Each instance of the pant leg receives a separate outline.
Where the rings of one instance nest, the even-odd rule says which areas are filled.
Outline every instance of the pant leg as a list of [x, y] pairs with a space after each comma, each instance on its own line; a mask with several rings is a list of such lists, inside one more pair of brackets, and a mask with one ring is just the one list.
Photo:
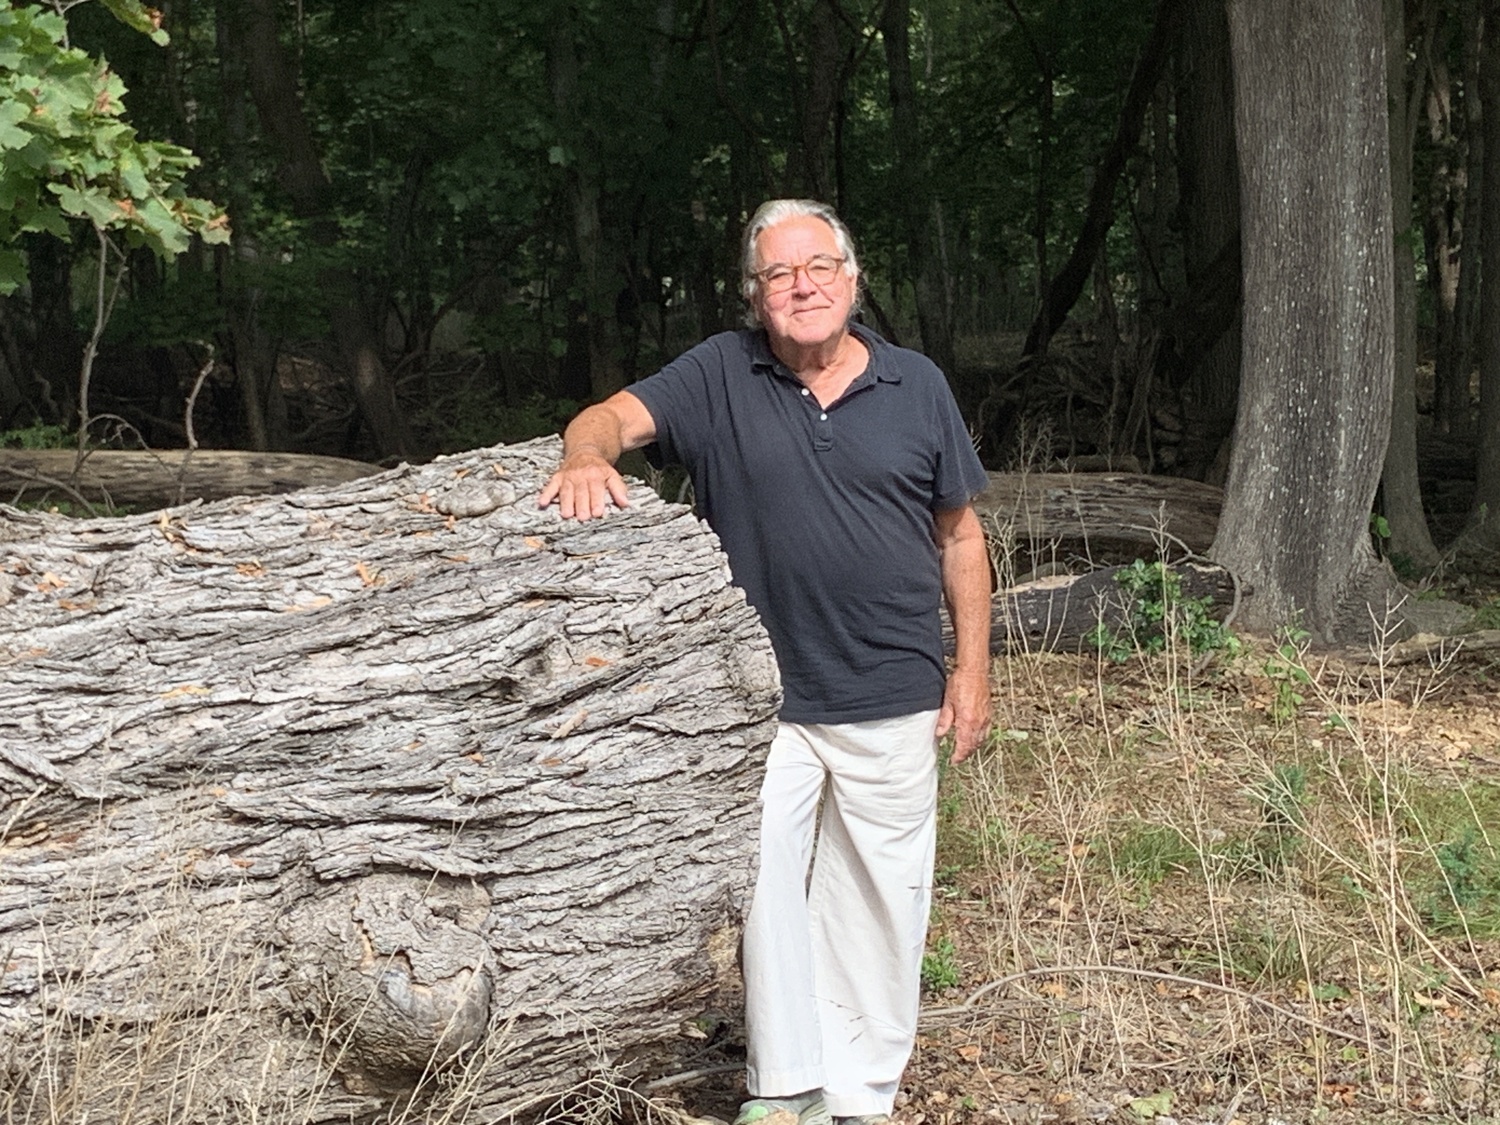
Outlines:
[[891, 720], [817, 727], [818, 747], [831, 774], [808, 897], [825, 1075], [823, 1090], [830, 1110], [836, 1117], [889, 1113], [914, 1042], [920, 998], [920, 970], [929, 915], [936, 832], [936, 712], [924, 712]]
[[782, 722], [770, 748], [761, 794], [762, 813], [758, 875], [743, 938], [748, 1089], [752, 1096], [771, 1097], [790, 1095], [823, 1086], [822, 1046], [814, 1000], [814, 972], [807, 903], [807, 876], [819, 803], [827, 775], [802, 726]]

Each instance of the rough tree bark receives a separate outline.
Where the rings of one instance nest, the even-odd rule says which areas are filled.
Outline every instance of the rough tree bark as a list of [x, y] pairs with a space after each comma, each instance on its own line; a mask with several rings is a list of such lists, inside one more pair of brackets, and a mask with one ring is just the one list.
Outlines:
[[757, 786], [780, 692], [769, 644], [710, 536], [688, 512], [637, 489], [632, 507], [596, 525], [566, 525], [534, 500], [559, 451], [550, 439], [395, 470], [342, 487], [108, 521], [74, 522], [0, 507], [0, 972], [0, 1118], [114, 1121], [130, 1097], [136, 1120], [266, 1119], [273, 1110], [310, 1122], [368, 1118], [426, 1079], [465, 1121], [497, 1121], [596, 1068], [625, 1069], [675, 1040], [727, 973], [754, 859]]
[[1210, 555], [1256, 588], [1241, 617], [1252, 628], [1271, 631], [1294, 623], [1324, 642], [1369, 635], [1372, 613], [1383, 618], [1394, 581], [1370, 546], [1369, 517], [1388, 438], [1393, 376], [1392, 238], [1381, 8], [1351, 0], [1308, 6], [1293, 0], [1232, 0], [1229, 6], [1241, 188], [1244, 267], [1244, 349], [1240, 405], [1220, 528]]
[[993, 551], [1001, 554], [1014, 550], [1014, 570], [1018, 573], [1075, 561], [1089, 567], [1165, 556], [1169, 559], [1208, 552], [1218, 527], [1223, 497], [1219, 488], [1183, 478], [1117, 473], [991, 473], [987, 488], [974, 499], [975, 508], [986, 525]]

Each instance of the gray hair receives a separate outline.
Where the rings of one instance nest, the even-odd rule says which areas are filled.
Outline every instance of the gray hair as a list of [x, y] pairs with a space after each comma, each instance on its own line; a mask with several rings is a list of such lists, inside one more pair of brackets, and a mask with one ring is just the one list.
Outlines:
[[776, 199], [765, 202], [758, 208], [745, 228], [741, 261], [741, 292], [746, 304], [746, 323], [751, 328], [761, 327], [756, 305], [760, 282], [756, 274], [756, 246], [758, 238], [768, 229], [791, 218], [806, 217], [820, 219], [832, 229], [841, 257], [845, 258], [844, 269], [854, 286], [854, 300], [850, 313], [851, 319], [859, 311], [862, 291], [860, 269], [852, 235], [832, 207], [819, 201], [808, 199]]

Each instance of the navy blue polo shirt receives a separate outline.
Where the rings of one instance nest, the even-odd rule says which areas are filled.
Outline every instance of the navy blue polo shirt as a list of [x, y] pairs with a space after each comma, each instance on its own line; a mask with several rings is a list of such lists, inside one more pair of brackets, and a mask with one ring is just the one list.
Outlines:
[[942, 595], [939, 557], [933, 538], [933, 511], [965, 507], [987, 482], [943, 373], [921, 354], [893, 346], [857, 323], [851, 328], [870, 352], [870, 363], [839, 400], [824, 409], [772, 353], [764, 330], [729, 331], [712, 337], [630, 388], [654, 419], [660, 460], [683, 465], [693, 481], [698, 511], [720, 538], [734, 577], [768, 629], [781, 673], [784, 697], [781, 719], [801, 723], [842, 723], [890, 718], [941, 706], [945, 677], [938, 611]]

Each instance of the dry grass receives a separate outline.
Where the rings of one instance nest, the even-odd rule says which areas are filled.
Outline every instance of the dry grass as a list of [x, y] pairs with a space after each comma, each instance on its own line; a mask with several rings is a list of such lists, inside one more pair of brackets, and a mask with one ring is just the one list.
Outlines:
[[1125, 660], [1037, 655], [999, 661], [995, 742], [974, 764], [944, 776], [938, 900], [930, 946], [955, 963], [960, 983], [931, 999], [903, 1117], [956, 1122], [972, 1119], [1218, 1122], [1491, 1121], [1500, 1107], [1500, 718], [1494, 709], [1497, 666], [1398, 668], [1317, 657], [1293, 644], [1251, 646], [1204, 666], [1170, 633], [1165, 654]]
[[[244, 887], [222, 887], [208, 894], [180, 880], [142, 885], [114, 884], [100, 878], [80, 880], [73, 891], [56, 896], [36, 921], [36, 948], [0, 950], [0, 968], [31, 977], [0, 993], [0, 1125], [170, 1125], [198, 1122], [271, 1125], [366, 1121], [403, 1125], [454, 1125], [521, 1118], [595, 1125], [627, 1115], [647, 1125], [672, 1118], [634, 1093], [612, 1068], [599, 1036], [555, 1043], [559, 1074], [587, 1074], [576, 1084], [517, 1091], [513, 1039], [499, 1020], [478, 1046], [451, 1063], [402, 1079], [392, 1089], [368, 1088], [344, 1065], [348, 1028], [304, 1014], [284, 990], [285, 972], [264, 910]], [[181, 852], [164, 842], [164, 855]]]
[[[1500, 1104], [1500, 664], [1399, 667], [1316, 656], [1293, 643], [1252, 645], [1204, 662], [1169, 628], [1164, 652], [1114, 663], [1095, 657], [1022, 655], [997, 662], [996, 732], [988, 749], [943, 779], [931, 978], [951, 982], [929, 998], [900, 1113], [901, 1125], [966, 1125], [971, 1121], [1175, 1121], [1179, 1125], [1392, 1121], [1493, 1122]], [[28, 1023], [9, 1017], [0, 991], [0, 1124], [226, 1122], [272, 1125], [341, 1119], [449, 1123], [496, 1120], [487, 1096], [511, 1049], [503, 1025], [456, 1065], [421, 1077], [416, 1095], [396, 1105], [334, 1091], [326, 1077], [338, 1058], [341, 1029], [280, 1026], [263, 1018], [286, 1004], [262, 989], [274, 950], [236, 929], [252, 923], [230, 887], [212, 909], [163, 910], [155, 919], [121, 915], [122, 887], [96, 886], [58, 903], [59, 916], [42, 920], [45, 1019]], [[572, 1090], [542, 1090], [521, 1112], [551, 1122], [680, 1121], [682, 1114], [631, 1091], [599, 1052], [597, 1074]], [[99, 960], [159, 966], [146, 995], [101, 1004]]]

